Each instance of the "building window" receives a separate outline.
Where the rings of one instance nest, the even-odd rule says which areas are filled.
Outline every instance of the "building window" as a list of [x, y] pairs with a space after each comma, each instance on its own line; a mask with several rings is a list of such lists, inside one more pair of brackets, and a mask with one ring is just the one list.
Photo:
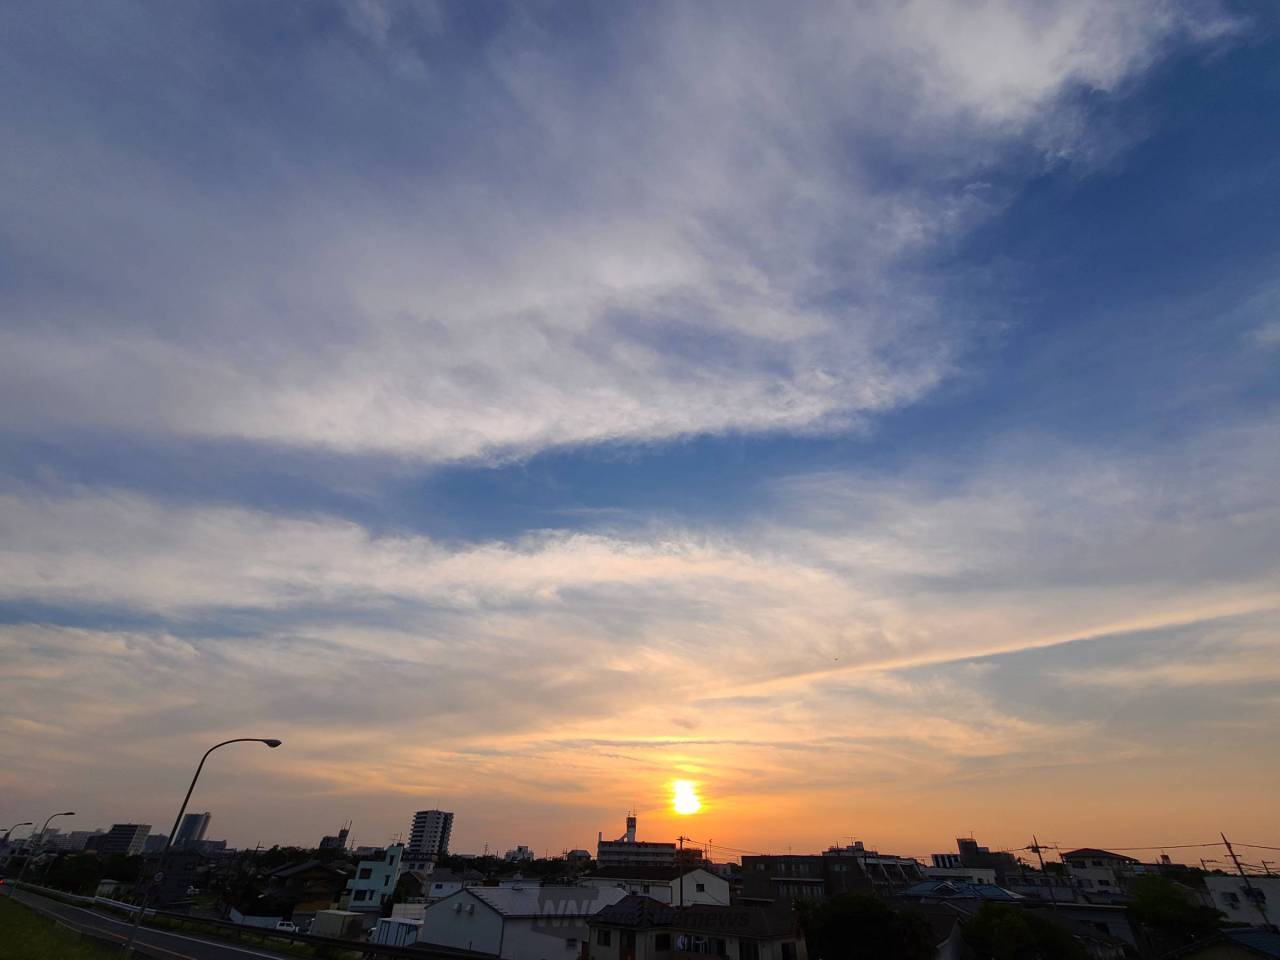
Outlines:
[[760, 956], [759, 944], [755, 941], [741, 940], [739, 943], [739, 950], [738, 954], [739, 960], [759, 960]]
[[670, 933], [657, 933], [654, 939], [654, 947], [655, 951], [663, 952], [671, 950], [671, 937]]
[[796, 960], [797, 953], [795, 944], [790, 941], [784, 941], [781, 945], [781, 956], [782, 960]]
[[359, 870], [358, 879], [369, 879], [372, 874], [372, 868], [363, 868]]
[[602, 929], [597, 931], [596, 942], [598, 946], [611, 946], [611, 930]]
[[353, 900], [358, 901], [362, 901], [366, 900], [368, 895], [368, 891], [364, 890], [357, 890], [354, 894]]
[[705, 892], [705, 883], [696, 883], [696, 892]]

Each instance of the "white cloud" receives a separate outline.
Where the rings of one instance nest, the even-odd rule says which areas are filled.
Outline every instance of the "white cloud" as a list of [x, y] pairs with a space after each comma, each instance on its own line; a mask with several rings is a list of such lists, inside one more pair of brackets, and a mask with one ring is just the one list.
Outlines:
[[[226, 109], [226, 50], [190, 36], [229, 37], [159, 20], [120, 31], [182, 60], [185, 78], [130, 112], [79, 103], [60, 77], [43, 94], [84, 121], [50, 128], [41, 114], [17, 112], [0, 201], [38, 275], [61, 278], [11, 293], [0, 361], [0, 408], [6, 428], [30, 431], [70, 425], [393, 451], [428, 460], [519, 455], [561, 444], [662, 439], [706, 432], [832, 430], [915, 401], [953, 371], [974, 323], [905, 266], [902, 256], [961, 231], [988, 211], [973, 193], [951, 187], [1055, 115], [1055, 97], [1076, 83], [1109, 90], [1147, 65], [1188, 19], [1163, 4], [877, 4], [831, 7], [798, 19], [776, 8], [684, 7], [638, 12], [592, 40], [615, 50], [609, 69], [585, 67], [529, 14], [518, 14], [461, 73], [413, 49], [439, 40], [446, 25], [400, 6], [361, 2], [350, 9], [360, 36], [301, 45], [290, 95], [314, 102], [319, 127], [272, 129], [273, 108], [298, 121], [292, 102], [267, 103], [261, 121]], [[204, 144], [137, 134], [140, 117], [162, 130], [172, 111], [199, 112], [238, 168], [232, 183], [207, 168], [169, 162], [172, 152]], [[902, 184], [877, 183], [869, 154], [909, 150], [924, 172]], [[68, 30], [71, 41], [94, 45], [84, 70], [127, 71], [103, 38]], [[386, 69], [358, 45], [371, 38], [394, 61]], [[374, 111], [384, 124], [366, 145], [363, 111]], [[378, 149], [407, 151], [410, 162], [387, 162]], [[412, 55], [422, 60], [421, 74], [396, 67]], [[186, 38], [168, 53], [165, 29]]]

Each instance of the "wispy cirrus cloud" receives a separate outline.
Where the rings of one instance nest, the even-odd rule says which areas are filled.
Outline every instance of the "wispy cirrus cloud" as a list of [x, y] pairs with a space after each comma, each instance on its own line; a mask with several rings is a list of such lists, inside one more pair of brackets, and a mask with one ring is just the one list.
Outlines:
[[[528, 454], [547, 447], [615, 440], [650, 441], [703, 433], [838, 430], [917, 400], [954, 372], [983, 318], [941, 306], [939, 286], [911, 263], [923, 251], [954, 240], [1001, 204], [967, 185], [998, 157], [1036, 138], [1058, 98], [1077, 88], [1112, 90], [1175, 43], [1211, 41], [1232, 28], [1228, 18], [1164, 5], [884, 4], [824, 8], [798, 20], [759, 6], [668, 7], [580, 24], [601, 56], [585, 57], [531, 11], [513, 9], [477, 26], [455, 8], [429, 16], [415, 7], [363, 3], [320, 28], [298, 8], [226, 12], [109, 7], [104, 30], [49, 10], [47, 31], [29, 9], [11, 12], [10, 36], [28, 38], [6, 69], [11, 86], [42, 85], [41, 111], [11, 100], [5, 122], [16, 134], [5, 163], [7, 244], [25, 278], [7, 291], [2, 378], [7, 430], [96, 428], [400, 453], [431, 461]], [[257, 21], [273, 22], [282, 50], [269, 49]], [[261, 91], [255, 110], [240, 109], [247, 84]], [[281, 56], [296, 66], [287, 78], [274, 73]], [[129, 94], [104, 101], [103, 85]]]

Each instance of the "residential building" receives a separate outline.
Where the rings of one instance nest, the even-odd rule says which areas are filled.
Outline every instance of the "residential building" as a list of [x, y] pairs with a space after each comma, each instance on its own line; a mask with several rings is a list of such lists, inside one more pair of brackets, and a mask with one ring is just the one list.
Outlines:
[[1138, 859], [1096, 848], [1082, 848], [1060, 854], [1071, 883], [1087, 898], [1094, 901], [1126, 898], [1124, 880], [1135, 875], [1141, 865]]
[[1224, 913], [1229, 921], [1254, 925], [1275, 924], [1280, 923], [1280, 876], [1260, 876], [1252, 875], [1247, 878], [1237, 875], [1210, 875], [1203, 878], [1214, 907]]
[[992, 851], [987, 847], [979, 845], [974, 838], [957, 838], [956, 842], [959, 858], [959, 866], [970, 868], [987, 868], [995, 871], [996, 882], [1004, 884], [1011, 874], [1018, 870], [1018, 861], [1012, 853], [1005, 851]]
[[860, 863], [868, 879], [874, 887], [886, 892], [899, 889], [923, 879], [919, 862], [911, 858], [881, 853], [867, 849], [861, 841], [856, 841], [851, 845], [842, 847], [834, 846], [825, 851], [823, 856], [843, 859], [852, 858]]
[[599, 867], [607, 867], [637, 865], [662, 866], [674, 866], [677, 861], [677, 847], [675, 843], [640, 841], [636, 840], [637, 828], [637, 818], [630, 814], [626, 819], [626, 830], [622, 837], [611, 841], [604, 841], [602, 832], [598, 834], [597, 863]]
[[744, 901], [760, 902], [822, 899], [847, 893], [872, 891], [872, 886], [858, 858], [800, 854], [783, 855], [751, 855], [742, 857], [742, 897]]
[[292, 905], [292, 912], [295, 917], [299, 912], [310, 913], [329, 908], [342, 893], [353, 871], [348, 864], [315, 860], [280, 867], [269, 875], [266, 890], [267, 900]]
[[151, 834], [145, 839], [143, 850], [143, 855], [157, 854], [163, 851], [168, 841], [167, 835]]
[[788, 907], [777, 905], [771, 907], [743, 905], [728, 906], [700, 904], [683, 908], [662, 904], [651, 898], [633, 894], [599, 911], [590, 921], [588, 960], [673, 960], [693, 954], [705, 954], [730, 960], [806, 960], [805, 946], [794, 914]]
[[228, 848], [226, 840], [210, 840], [206, 839], [200, 841], [195, 848], [198, 852], [207, 857], [218, 857], [235, 853], [234, 849]]
[[[100, 829], [93, 829], [95, 830], [73, 831], [69, 834], [69, 842], [68, 849], [74, 851], [81, 851], [85, 850], [90, 840], [104, 835], [104, 831]], [[165, 835], [158, 835], [162, 837]]]
[[97, 851], [104, 855], [117, 855], [136, 856], [142, 853], [146, 839], [150, 831], [150, 824], [114, 824], [99, 840], [96, 846]]
[[629, 894], [644, 895], [667, 905], [691, 905], [696, 903], [726, 905], [730, 904], [730, 888], [727, 880], [701, 867], [693, 868], [646, 866], [622, 866], [601, 868], [581, 879], [581, 883], [593, 886], [618, 888]]
[[178, 829], [174, 836], [172, 848], [176, 850], [197, 849], [200, 843], [204, 838], [211, 821], [211, 812], [188, 813], [183, 816]]
[[583, 886], [544, 886], [529, 885], [517, 887], [468, 887], [426, 908], [419, 942], [492, 954], [509, 960], [572, 960], [580, 955], [588, 936], [588, 921], [603, 908], [622, 899], [625, 894], [621, 889]]
[[430, 857], [432, 862], [441, 857], [447, 855], [454, 817], [452, 812], [431, 809], [419, 811], [414, 815], [411, 825], [409, 840], [406, 848], [408, 852], [419, 857]]
[[536, 860], [535, 853], [526, 845], [517, 845], [515, 848], [507, 850], [504, 856], [504, 860], [508, 862], [524, 862]]
[[920, 867], [922, 875], [928, 880], [947, 880], [973, 884], [996, 884], [995, 870], [991, 868], [952, 866], [945, 867], [935, 866]]
[[572, 849], [565, 852], [565, 859], [573, 863], [586, 863], [592, 861], [592, 855], [588, 850], [582, 849]]
[[355, 874], [346, 885], [347, 896], [343, 908], [354, 912], [379, 913], [391, 902], [399, 877], [403, 869], [403, 844], [392, 844], [380, 859], [359, 861]]
[[468, 869], [456, 872], [447, 868], [438, 868], [425, 875], [423, 887], [423, 897], [429, 902], [437, 901], [453, 894], [467, 887], [482, 885], [486, 879], [483, 874], [473, 869]]

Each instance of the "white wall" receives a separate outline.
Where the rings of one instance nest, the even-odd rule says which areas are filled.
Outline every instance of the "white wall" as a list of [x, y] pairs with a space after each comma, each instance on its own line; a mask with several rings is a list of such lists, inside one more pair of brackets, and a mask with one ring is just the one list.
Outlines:
[[[1257, 926], [1263, 922], [1263, 916], [1248, 894], [1243, 877], [1238, 876], [1205, 876], [1205, 883], [1215, 907], [1225, 913], [1228, 920]], [[1263, 895], [1262, 907], [1269, 923], [1280, 923], [1280, 877], [1250, 876], [1249, 883]]]
[[[346, 908], [353, 911], [368, 912], [377, 912], [391, 899], [403, 866], [403, 845], [397, 844], [388, 848], [381, 860], [363, 860], [358, 864], [356, 875], [348, 883], [346, 889], [348, 896]], [[367, 870], [370, 874], [369, 878], [361, 879], [360, 874]], [[363, 892], [363, 899], [356, 899]]]
[[[681, 902], [680, 881], [636, 880], [601, 877], [584, 877], [580, 882], [601, 889], [618, 888], [630, 893], [648, 896], [664, 904], [677, 904]], [[683, 875], [683, 904], [700, 904], [728, 905], [730, 901], [729, 884], [727, 880], [700, 868]]]
[[[424, 915], [424, 921], [418, 941], [497, 954], [503, 937], [503, 918], [495, 911], [465, 890], [428, 906]], [[455, 906], [461, 904], [461, 910], [455, 910]]]

